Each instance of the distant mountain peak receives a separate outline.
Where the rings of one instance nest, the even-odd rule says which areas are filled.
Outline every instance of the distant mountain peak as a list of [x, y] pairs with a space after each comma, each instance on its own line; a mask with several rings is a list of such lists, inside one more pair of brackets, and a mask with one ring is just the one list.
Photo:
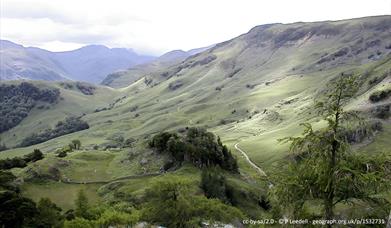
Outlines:
[[23, 48], [23, 46], [15, 43], [8, 40], [0, 40], [0, 49], [11, 48]]
[[[78, 49], [74, 50], [59, 52], [53, 52], [34, 47], [24, 47], [11, 41], [1, 40], [0, 44], [2, 53], [0, 79], [5, 80], [10, 80], [24, 78], [34, 80], [63, 80], [67, 78], [78, 81], [83, 81], [95, 83], [101, 82], [107, 74], [120, 70], [124, 70], [136, 65], [146, 63], [156, 58], [152, 56], [139, 55], [131, 49], [123, 48], [110, 48], [103, 45], [88, 45]], [[14, 51], [17, 47], [19, 51]]]

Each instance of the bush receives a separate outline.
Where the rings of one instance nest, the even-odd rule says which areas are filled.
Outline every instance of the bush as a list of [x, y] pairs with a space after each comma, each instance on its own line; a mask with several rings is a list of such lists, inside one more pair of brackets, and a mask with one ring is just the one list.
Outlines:
[[7, 159], [0, 160], [0, 169], [4, 169], [21, 168], [26, 167], [28, 162], [34, 162], [43, 159], [44, 157], [43, 153], [39, 150], [37, 149], [33, 149], [35, 150], [31, 153], [24, 156], [23, 158], [19, 157], [15, 157], [11, 159], [7, 158]]
[[388, 105], [382, 105], [378, 106], [371, 110], [371, 113], [376, 117], [381, 119], [385, 119], [389, 118], [391, 114], [390, 109], [390, 104], [386, 104]]
[[58, 157], [62, 158], [67, 156], [67, 152], [65, 151], [60, 151], [57, 156]]
[[391, 89], [386, 89], [388, 90], [383, 90], [377, 91], [371, 94], [369, 98], [370, 101], [374, 103], [379, 101], [384, 100], [391, 96]]
[[38, 149], [33, 149], [35, 150], [31, 153], [26, 155], [24, 158], [25, 161], [28, 162], [32, 161], [33, 162], [43, 159], [44, 157], [43, 153]]

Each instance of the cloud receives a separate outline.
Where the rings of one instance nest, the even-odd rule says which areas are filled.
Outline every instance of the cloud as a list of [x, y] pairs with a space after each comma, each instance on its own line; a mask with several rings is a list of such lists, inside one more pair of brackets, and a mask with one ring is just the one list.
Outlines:
[[73, 47], [91, 44], [102, 44], [111, 47], [125, 47], [132, 48], [140, 53], [151, 54], [158, 54], [175, 49], [182, 49], [186, 50], [209, 45], [227, 40], [246, 32], [254, 26], [267, 23], [282, 22], [333, 20], [391, 13], [391, 4], [389, 0], [363, 0], [359, 1], [349, 0], [342, 1], [338, 0], [321, 1], [305, 0], [288, 1], [278, 0], [269, 1], [249, 0], [216, 0], [212, 1], [204, 0], [193, 1], [173, 0], [145, 0], [141, 1], [121, 0], [100, 1], [92, 0], [1, 0], [0, 10], [1, 16], [0, 33], [1, 39], [8, 39], [25, 45], [47, 47], [51, 50], [67, 50]]

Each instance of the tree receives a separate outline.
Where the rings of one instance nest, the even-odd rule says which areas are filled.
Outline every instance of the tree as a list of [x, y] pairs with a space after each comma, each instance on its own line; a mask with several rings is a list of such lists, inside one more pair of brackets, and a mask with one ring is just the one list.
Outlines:
[[19, 192], [19, 188], [13, 183], [16, 179], [16, 176], [10, 172], [8, 171], [1, 171], [0, 169], [0, 189], [2, 188], [7, 190], [16, 191], [14, 192]]
[[12, 191], [0, 191], [0, 227], [38, 227], [37, 224], [36, 217], [38, 213], [35, 203], [30, 199], [23, 197], [16, 193]]
[[45, 227], [49, 228], [54, 227], [62, 227], [63, 222], [64, 218], [61, 214], [61, 208], [60, 208], [49, 199], [47, 198], [41, 198], [37, 206], [38, 212], [39, 210], [38, 220], [40, 224], [40, 227]]
[[72, 144], [74, 149], [79, 150], [81, 146], [81, 141], [77, 139], [73, 140], [72, 139]]
[[83, 190], [80, 190], [75, 201], [75, 214], [77, 217], [81, 217], [87, 219], [89, 218], [89, 206], [88, 199]]
[[26, 155], [24, 159], [27, 162], [33, 161], [31, 162], [33, 162], [43, 159], [44, 157], [43, 153], [38, 149], [33, 149], [35, 150], [31, 153]]
[[231, 222], [243, 218], [243, 214], [236, 208], [223, 204], [220, 200], [214, 199], [208, 199], [203, 196], [194, 196], [189, 191], [190, 183], [174, 178], [172, 179], [156, 183], [152, 187], [148, 189], [145, 198], [147, 202], [143, 205], [142, 214], [142, 220], [155, 224], [163, 225], [167, 227], [199, 227], [201, 221], [208, 221]]
[[294, 154], [283, 171], [275, 177], [275, 185], [272, 191], [276, 207], [289, 208], [295, 217], [302, 216], [305, 211], [304, 203], [310, 200], [321, 199], [324, 210], [324, 218], [330, 220], [334, 218], [334, 206], [338, 203], [352, 203], [365, 201], [387, 210], [388, 206], [384, 199], [379, 198], [377, 193], [385, 190], [389, 186], [390, 168], [390, 159], [382, 156], [371, 156], [359, 155], [351, 151], [344, 134], [347, 121], [362, 121], [355, 112], [344, 110], [344, 106], [355, 94], [358, 88], [356, 79], [352, 77], [340, 77], [326, 93], [324, 100], [316, 103], [315, 107], [327, 122], [327, 127], [318, 131], [314, 131], [310, 123], [301, 124], [305, 127], [302, 137], [290, 137], [283, 140], [291, 142], [290, 149]]
[[210, 168], [211, 169], [203, 169], [201, 176], [201, 181], [200, 186], [204, 193], [207, 198], [216, 198], [221, 200], [224, 202], [229, 202], [229, 200], [227, 196], [227, 186], [226, 179], [222, 173], [220, 172], [215, 168], [214, 169]]

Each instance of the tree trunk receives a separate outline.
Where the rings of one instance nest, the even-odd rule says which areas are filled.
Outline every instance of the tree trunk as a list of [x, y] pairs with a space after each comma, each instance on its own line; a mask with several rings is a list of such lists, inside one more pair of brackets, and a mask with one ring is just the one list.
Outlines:
[[[339, 147], [340, 146], [338, 141], [337, 141], [340, 116], [340, 103], [342, 95], [342, 90], [340, 90], [338, 94], [336, 109], [335, 116], [334, 114], [334, 119], [333, 134], [334, 140], [333, 138], [331, 152], [329, 159], [328, 176], [328, 181], [329, 181], [325, 194], [325, 200], [324, 204], [325, 210], [325, 219], [328, 220], [332, 220], [334, 215], [333, 210], [334, 203], [335, 183], [335, 178], [336, 158]], [[332, 227], [332, 225], [328, 223], [327, 227]]]
[[[339, 143], [338, 145], [338, 141], [334, 140], [332, 144], [332, 148], [330, 160], [328, 177], [329, 181], [325, 196], [325, 219], [328, 220], [332, 220], [334, 215], [333, 210], [334, 191], [335, 186], [334, 179], [334, 171], [336, 164], [336, 153], [338, 149]], [[328, 227], [331, 227], [331, 224], [329, 224]]]

